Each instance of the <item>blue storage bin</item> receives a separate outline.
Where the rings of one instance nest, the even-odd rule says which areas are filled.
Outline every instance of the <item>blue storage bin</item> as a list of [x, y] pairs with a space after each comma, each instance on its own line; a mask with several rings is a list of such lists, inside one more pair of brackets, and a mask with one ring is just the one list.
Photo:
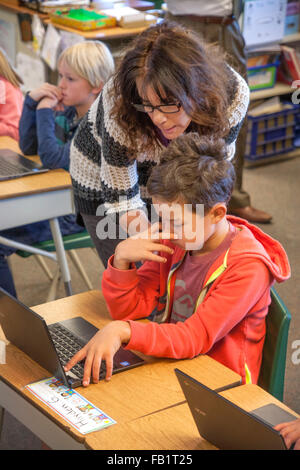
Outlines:
[[274, 63], [261, 66], [251, 67], [247, 67], [248, 82], [250, 91], [256, 91], [270, 88], [274, 87], [276, 80], [277, 72], [279, 65], [279, 61], [274, 62]]
[[295, 148], [294, 144], [296, 123], [300, 116], [299, 114], [300, 108], [296, 104], [293, 108], [287, 109], [274, 113], [257, 116], [248, 116], [248, 131], [245, 158], [252, 161], [273, 156], [291, 151]]

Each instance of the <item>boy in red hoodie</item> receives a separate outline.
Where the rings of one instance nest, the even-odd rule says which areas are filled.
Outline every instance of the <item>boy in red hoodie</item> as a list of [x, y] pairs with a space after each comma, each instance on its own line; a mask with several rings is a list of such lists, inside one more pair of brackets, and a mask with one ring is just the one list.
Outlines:
[[[141, 236], [134, 236], [120, 242], [103, 275], [102, 288], [113, 321], [95, 335], [90, 342], [70, 360], [65, 369], [70, 370], [77, 362], [85, 358], [83, 385], [88, 385], [91, 377], [95, 383], [99, 380], [99, 370], [102, 360], [106, 361], [106, 379], [111, 379], [113, 356], [121, 345], [148, 355], [181, 359], [194, 357], [200, 354], [207, 354], [240, 374], [244, 383], [256, 383], [259, 375], [265, 332], [265, 320], [270, 302], [270, 288], [274, 281], [281, 282], [290, 277], [290, 268], [286, 253], [280, 243], [243, 219], [226, 215], [227, 204], [230, 198], [235, 178], [232, 163], [225, 159], [224, 142], [201, 138], [196, 133], [189, 133], [171, 142], [165, 151], [160, 164], [153, 168], [147, 187], [158, 212], [162, 219], [162, 230], [168, 229], [169, 235], [151, 230]], [[148, 316], [152, 321], [146, 323], [134, 321]], [[137, 270], [134, 262], [144, 261], [142, 266]], [[165, 228], [166, 212], [169, 226]], [[204, 207], [204, 214], [199, 211], [198, 207]]]

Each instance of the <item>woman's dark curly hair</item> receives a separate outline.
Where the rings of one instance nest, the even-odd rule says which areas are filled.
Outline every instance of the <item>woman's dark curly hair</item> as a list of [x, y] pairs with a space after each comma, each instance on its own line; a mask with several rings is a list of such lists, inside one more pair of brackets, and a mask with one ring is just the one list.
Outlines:
[[146, 30], [133, 40], [122, 59], [114, 78], [114, 85], [112, 89], [114, 104], [111, 115], [126, 133], [129, 137], [133, 153], [141, 139], [145, 148], [151, 147], [156, 136], [155, 127], [147, 114], [136, 111], [132, 104], [141, 102], [136, 83], [138, 78], [144, 91], [149, 85], [160, 99], [162, 103], [173, 101], [180, 102], [184, 110], [191, 117], [192, 122], [188, 129], [204, 135], [216, 135], [222, 138], [229, 132], [229, 125], [227, 113], [230, 100], [230, 73], [224, 57], [215, 46], [208, 45], [195, 33], [184, 28], [177, 24], [169, 22], [163, 22]]

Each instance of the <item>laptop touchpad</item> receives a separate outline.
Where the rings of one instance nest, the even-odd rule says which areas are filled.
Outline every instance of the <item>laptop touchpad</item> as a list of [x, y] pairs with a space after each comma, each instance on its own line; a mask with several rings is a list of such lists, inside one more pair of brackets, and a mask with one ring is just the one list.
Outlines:
[[279, 406], [275, 404], [271, 403], [271, 404], [266, 405], [251, 411], [251, 414], [261, 419], [271, 426], [274, 426], [283, 422], [289, 422], [297, 419], [297, 417], [288, 412]]

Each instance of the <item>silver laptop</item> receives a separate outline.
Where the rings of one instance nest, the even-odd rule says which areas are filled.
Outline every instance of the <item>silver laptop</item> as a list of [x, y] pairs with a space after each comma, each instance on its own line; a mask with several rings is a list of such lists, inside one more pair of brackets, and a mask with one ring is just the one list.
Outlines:
[[[4, 289], [0, 288], [0, 324], [7, 339], [56, 377], [60, 379], [67, 387], [74, 388], [82, 385], [84, 361], [74, 366], [70, 371], [66, 373], [63, 367], [74, 355], [78, 351], [93, 337], [98, 330], [95, 326], [88, 322], [83, 317], [77, 317], [48, 325], [42, 317], [5, 291]], [[113, 374], [144, 364], [145, 361], [136, 354], [121, 347], [114, 356]], [[106, 372], [106, 362], [102, 360], [99, 379], [105, 378]]]
[[29, 159], [19, 154], [8, 149], [0, 149], [0, 181], [8, 180], [25, 176], [49, 171], [49, 169], [45, 168]]
[[270, 404], [261, 407], [251, 412], [247, 412], [219, 394], [178, 369], [175, 369], [175, 372], [199, 432], [202, 437], [222, 450], [287, 450], [285, 443], [279, 432], [274, 429], [275, 424], [296, 420], [296, 416], [291, 414], [274, 404]]

